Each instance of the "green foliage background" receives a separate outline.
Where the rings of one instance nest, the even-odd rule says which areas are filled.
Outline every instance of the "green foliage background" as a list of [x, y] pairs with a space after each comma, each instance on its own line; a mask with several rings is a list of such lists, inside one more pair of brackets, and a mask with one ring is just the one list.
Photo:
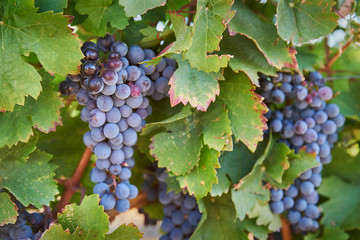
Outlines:
[[[57, 91], [57, 86], [68, 73], [76, 73], [82, 54], [80, 50], [81, 42], [104, 36], [107, 32], [130, 45], [135, 44], [163, 53], [149, 62], [156, 63], [164, 56], [176, 59], [179, 67], [170, 81], [170, 99], [152, 103], [154, 112], [142, 132], [137, 146], [136, 165], [132, 182], [141, 186], [141, 173], [149, 161], [158, 160], [159, 166], [167, 168], [175, 186], [186, 189], [197, 198], [203, 217], [192, 239], [248, 239], [249, 234], [265, 240], [271, 232], [279, 230], [281, 226], [280, 216], [272, 214], [268, 204], [270, 197], [269, 188], [264, 186], [264, 181], [275, 187], [287, 188], [299, 174], [317, 165], [313, 157], [301, 152], [296, 154], [283, 144], [276, 144], [275, 136], [264, 139], [263, 131], [267, 129], [265, 114], [268, 110], [255, 90], [258, 85], [258, 72], [274, 76], [278, 70], [305, 73], [320, 69], [328, 79], [328, 83], [339, 95], [332, 100], [340, 106], [342, 114], [346, 116], [346, 125], [333, 152], [333, 162], [325, 167], [323, 184], [320, 188], [322, 214], [320, 232], [303, 237], [295, 236], [300, 239], [360, 239], [360, 156], [359, 152], [360, 134], [360, 96], [359, 67], [360, 63], [358, 1], [306, 0], [270, 0], [263, 4], [254, 0], [149, 0], [145, 1], [135, 0], [3, 0], [0, 4], [0, 190], [0, 225], [15, 222], [17, 214], [13, 196], [23, 204], [38, 208], [55, 204], [65, 189], [54, 180], [71, 177], [85, 148], [82, 143], [82, 136], [88, 128], [79, 118], [79, 105], [69, 99], [63, 99]], [[141, 239], [141, 235], [134, 225], [123, 225], [111, 235], [107, 235], [109, 219], [98, 204], [97, 195], [91, 195], [93, 185], [87, 177], [92, 166], [88, 166], [81, 182], [87, 193], [80, 206], [80, 193], [76, 193], [57, 223], [44, 234], [43, 239], [96, 239]], [[327, 41], [339, 29], [346, 36], [336, 44], [329, 46]], [[338, 24], [339, 16], [347, 19], [346, 26]], [[327, 65], [340, 50], [339, 56], [333, 65]], [[157, 27], [160, 23], [165, 27], [160, 31]], [[351, 8], [343, 7], [350, 2]], [[74, 218], [66, 218], [66, 213]]]

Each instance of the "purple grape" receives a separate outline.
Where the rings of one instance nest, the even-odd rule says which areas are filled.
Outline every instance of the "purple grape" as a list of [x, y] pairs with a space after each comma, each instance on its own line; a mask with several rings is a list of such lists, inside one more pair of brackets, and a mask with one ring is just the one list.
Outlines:
[[328, 135], [335, 133], [337, 129], [337, 127], [334, 121], [330, 120], [328, 120], [322, 125], [322, 129], [323, 133], [327, 134]]
[[88, 113], [89, 124], [93, 127], [98, 127], [102, 126], [105, 122], [106, 121], [106, 117], [105, 113], [96, 108], [92, 110], [91, 110], [89, 114]]
[[97, 159], [96, 162], [96, 167], [100, 169], [101, 170], [108, 170], [110, 168], [111, 164], [109, 160], [107, 159]]
[[281, 214], [285, 209], [284, 205], [282, 201], [274, 201], [276, 202], [271, 202], [270, 207], [272, 211], [276, 214]]
[[103, 132], [104, 130], [104, 134], [107, 138], [112, 139], [110, 138], [115, 138], [119, 133], [119, 128], [117, 124], [113, 123], [107, 123], [104, 127]]
[[98, 48], [104, 52], [109, 52], [111, 50], [111, 46], [112, 46], [114, 42], [114, 38], [109, 34], [105, 34], [107, 35], [104, 37], [99, 37], [97, 40], [97, 44]]
[[106, 138], [103, 132], [103, 127], [94, 127], [93, 129], [92, 127], [91, 133], [91, 137], [96, 141], [100, 142], [106, 139]]
[[97, 99], [97, 105], [98, 109], [104, 112], [106, 112], [110, 111], [113, 107], [113, 101], [111, 97], [110, 96], [102, 95]]
[[127, 105], [133, 109], [139, 108], [139, 105], [140, 107], [143, 101], [143, 98], [141, 94], [140, 96], [136, 97], [130, 97], [126, 99], [126, 105]]
[[132, 108], [127, 105], [122, 105], [119, 109], [122, 117], [124, 118], [128, 118], [132, 113]]
[[127, 58], [131, 64], [137, 64], [141, 62], [145, 59], [145, 54], [142, 48], [136, 45], [133, 45], [128, 49]]
[[106, 178], [106, 172], [95, 167], [95, 168], [92, 169], [90, 173], [90, 178], [92, 182], [97, 183], [104, 182]]
[[308, 195], [312, 194], [315, 189], [314, 184], [312, 182], [308, 181], [303, 181], [305, 182], [301, 183], [300, 188], [300, 192], [304, 195]]
[[91, 136], [91, 132], [90, 131], [86, 132], [83, 136], [83, 141], [86, 146], [92, 149], [98, 144], [98, 142], [94, 140]]
[[119, 165], [112, 165], [109, 169], [110, 173], [114, 175], [119, 175], [121, 173], [122, 169], [123, 168]]
[[121, 114], [119, 109], [115, 107], [113, 107], [110, 111], [106, 112], [106, 120], [110, 123], [117, 123], [121, 118]]
[[112, 164], [119, 164], [123, 163], [123, 162], [125, 158], [124, 152], [121, 150], [115, 150], [114, 152], [113, 150], [109, 158], [109, 159]]
[[115, 94], [117, 98], [122, 99], [126, 99], [130, 96], [131, 92], [131, 90], [129, 86], [125, 84], [121, 84], [116, 87], [116, 89]]
[[122, 57], [126, 56], [126, 55], [128, 51], [128, 47], [125, 43], [120, 41], [117, 41], [113, 43], [111, 47], [111, 50], [115, 52], [118, 52]]
[[131, 175], [131, 170], [129, 168], [123, 167], [121, 173], [119, 174], [119, 178], [123, 180], [127, 180], [130, 179]]
[[322, 86], [324, 87], [321, 87], [318, 91], [319, 98], [326, 101], [330, 100], [333, 96], [333, 92], [331, 88], [326, 86]]
[[100, 142], [102, 143], [97, 144], [94, 150], [95, 155], [100, 159], [105, 159], [109, 158], [109, 157], [111, 153], [111, 149], [108, 143], [104, 142]]
[[105, 183], [101, 182], [101, 183], [96, 184], [93, 189], [93, 193], [95, 194], [99, 194], [99, 196], [100, 198], [104, 196], [104, 194], [109, 193], [110, 190], [109, 189], [108, 185]]
[[120, 199], [116, 201], [116, 203], [115, 207], [116, 211], [121, 212], [119, 213], [125, 212], [130, 209], [130, 201], [129, 203], [128, 199]]

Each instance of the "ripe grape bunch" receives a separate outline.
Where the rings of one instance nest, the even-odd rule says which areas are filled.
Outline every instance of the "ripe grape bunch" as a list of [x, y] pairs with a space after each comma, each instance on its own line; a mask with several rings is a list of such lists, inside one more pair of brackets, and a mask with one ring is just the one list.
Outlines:
[[296, 233], [316, 232], [319, 228], [319, 224], [317, 220], [321, 214], [320, 208], [316, 205], [319, 200], [319, 196], [316, 188], [320, 186], [322, 180], [321, 173], [324, 164], [330, 163], [332, 159], [331, 150], [338, 139], [337, 131], [344, 125], [345, 119], [340, 113], [339, 107], [333, 103], [326, 103], [333, 98], [333, 92], [331, 88], [325, 85], [325, 81], [321, 74], [317, 72], [311, 72], [306, 80], [302, 81], [302, 77], [298, 74], [292, 75], [284, 72], [280, 72], [277, 77], [260, 76], [261, 93], [264, 98], [265, 103], [269, 105], [271, 109], [267, 116], [269, 120], [270, 129], [281, 136], [281, 140], [297, 153], [301, 148], [305, 147], [307, 153], [316, 153], [316, 160], [319, 165], [301, 174], [289, 188], [285, 189], [271, 189], [271, 208], [274, 213], [280, 214], [286, 211], [288, 219]]
[[25, 207], [18, 202], [17, 201], [18, 211], [19, 214], [14, 224], [5, 224], [4, 226], [0, 226], [0, 239], [16, 240], [21, 239], [40, 239], [42, 235], [41, 230], [44, 230], [45, 219], [43, 215], [39, 213], [35, 212], [34, 213], [30, 213], [24, 208]]
[[[88, 41], [84, 43], [81, 49], [85, 57], [82, 61], [80, 73], [76, 75], [70, 75], [60, 84], [59, 89], [63, 95], [76, 94], [77, 103], [85, 106], [81, 111], [80, 116], [83, 121], [89, 123], [90, 130], [84, 134], [83, 140], [85, 145], [92, 149], [97, 158], [96, 163], [90, 174], [90, 180], [96, 184], [92, 191], [100, 196], [100, 203], [106, 211], [114, 208], [119, 212], [126, 212], [130, 207], [129, 199], [135, 198], [138, 194], [138, 188], [130, 183], [131, 171], [135, 164], [133, 157], [134, 147], [137, 141], [137, 133], [145, 126], [145, 118], [153, 112], [147, 96], [151, 96], [155, 101], [166, 97], [169, 87], [168, 83], [177, 66], [176, 60], [163, 58], [157, 66], [148, 66], [140, 62], [151, 60], [156, 54], [150, 49], [143, 49], [136, 45], [129, 47], [123, 42], [115, 41], [109, 34], [102, 38], [98, 38], [96, 43]], [[103, 60], [99, 57], [104, 55]]]
[[201, 217], [195, 198], [187, 193], [180, 192], [176, 193], [173, 191], [167, 193], [167, 185], [165, 181], [168, 175], [165, 171], [165, 168], [158, 168], [155, 162], [149, 169], [153, 170], [153, 172], [145, 173], [144, 177], [144, 181], [142, 185], [142, 190], [147, 193], [147, 197], [149, 201], [154, 201], [158, 200], [164, 206], [163, 211], [164, 217], [160, 228], [166, 233], [160, 237], [160, 240], [176, 240], [189, 239], [196, 228]]

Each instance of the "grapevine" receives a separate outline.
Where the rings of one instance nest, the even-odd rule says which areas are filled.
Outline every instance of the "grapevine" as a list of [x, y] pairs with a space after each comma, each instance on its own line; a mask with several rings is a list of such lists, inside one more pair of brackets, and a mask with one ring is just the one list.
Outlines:
[[173, 240], [189, 239], [290, 240], [346, 240], [359, 239], [360, 205], [359, 171], [360, 147], [359, 19], [360, 9], [358, 1], [304, 0], [145, 0], [60, 0], [52, 1], [30, 0], [7, 0], [0, 3], [0, 239], [16, 240], [89, 239], [148, 239]]

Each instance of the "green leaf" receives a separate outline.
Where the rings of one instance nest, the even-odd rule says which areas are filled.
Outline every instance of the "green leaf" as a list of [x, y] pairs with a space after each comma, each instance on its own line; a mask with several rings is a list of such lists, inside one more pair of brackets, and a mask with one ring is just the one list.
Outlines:
[[199, 164], [192, 169], [188, 175], [176, 177], [182, 188], [187, 188], [190, 195], [194, 194], [197, 199], [204, 197], [212, 190], [212, 184], [217, 182], [216, 172], [216, 168], [220, 167], [218, 160], [219, 152], [215, 150], [210, 148], [206, 144], [201, 150]]
[[[336, 227], [340, 227], [346, 230], [357, 229], [360, 227], [360, 217], [358, 213], [360, 210], [360, 188], [358, 184], [349, 183], [344, 181], [337, 177], [332, 176], [327, 178], [323, 179], [322, 184], [318, 190], [320, 194], [329, 198], [329, 200], [325, 202], [320, 205], [323, 211], [323, 217], [321, 221], [324, 225], [329, 226]], [[343, 206], [340, 209], [339, 206]]]
[[6, 224], [13, 224], [16, 222], [18, 214], [17, 210], [17, 206], [15, 204], [11, 199], [8, 193], [4, 192], [1, 192], [0, 195], [0, 226], [2, 226]]
[[56, 174], [56, 178], [60, 178], [63, 177], [67, 178], [71, 177], [77, 166], [75, 163], [79, 161], [84, 151], [85, 147], [83, 140], [83, 136], [88, 129], [88, 124], [81, 121], [80, 117], [77, 115], [72, 117], [72, 109], [68, 107], [61, 109], [61, 113], [63, 124], [63, 126], [57, 127], [56, 132], [52, 132], [48, 134], [40, 133], [38, 143], [37, 141], [37, 146], [40, 150], [45, 151], [53, 155], [53, 159], [49, 162], [62, 167], [57, 168], [55, 172]]
[[285, 0], [280, 0], [277, 7], [277, 15], [276, 24], [280, 37], [285, 40], [290, 41], [296, 45], [307, 43], [312, 40], [329, 34], [333, 31], [337, 24], [337, 15], [332, 10], [332, 6], [336, 3], [331, 0], [311, 0], [305, 1], [297, 0], [293, 1]]
[[174, 33], [176, 37], [176, 40], [170, 48], [164, 53], [154, 58], [150, 61], [146, 62], [147, 64], [152, 65], [156, 65], [160, 62], [163, 57], [169, 54], [174, 53], [180, 53], [190, 48], [192, 42], [191, 33], [190, 27], [186, 25], [184, 16], [181, 15], [175, 12], [170, 12], [169, 14], [171, 23], [172, 23]]
[[168, 131], [159, 133], [152, 137], [152, 142], [150, 146], [150, 152], [159, 162], [159, 167], [166, 167], [177, 176], [186, 174], [198, 164], [202, 142], [200, 138], [200, 132], [198, 127], [196, 127], [195, 119], [189, 118], [176, 122], [178, 123], [167, 127]]
[[345, 240], [349, 239], [349, 235], [342, 229], [338, 228], [340, 227], [333, 228], [335, 227], [325, 227], [324, 232], [320, 239], [321, 240]]
[[[337, 104], [341, 110], [341, 112], [344, 116], [349, 117], [353, 117], [359, 119], [360, 119], [360, 97], [358, 93], [359, 93], [360, 89], [360, 82], [356, 81], [349, 81], [348, 84], [349, 89], [341, 89], [340, 95], [333, 99], [333, 102]], [[339, 80], [342, 81], [347, 81], [349, 77], [344, 77], [344, 80]]]
[[191, 109], [189, 106], [184, 106], [181, 110], [181, 111], [162, 121], [157, 122], [153, 122], [147, 123], [141, 132], [141, 135], [148, 135], [154, 131], [160, 128], [166, 128], [166, 126], [168, 126], [172, 125], [178, 121], [186, 118], [192, 114]]
[[34, 138], [30, 138], [29, 142], [25, 143], [20, 143], [10, 148], [6, 146], [0, 149], [0, 163], [4, 161], [20, 161], [25, 162], [29, 155], [31, 153], [36, 149], [35, 145], [37, 141], [37, 137], [32, 137]]
[[173, 107], [181, 102], [185, 105], [189, 102], [191, 106], [199, 110], [204, 111], [209, 107], [210, 103], [215, 101], [216, 96], [219, 95], [220, 90], [218, 80], [223, 79], [222, 73], [214, 74], [216, 73], [209, 73], [192, 68], [191, 67], [188, 61], [182, 60], [181, 56], [175, 56], [178, 63], [178, 68], [173, 75], [169, 82], [171, 86], [169, 91], [171, 104]]
[[[55, 196], [58, 192], [56, 183], [53, 178], [55, 174], [53, 172], [57, 166], [48, 163], [51, 158], [49, 154], [36, 150], [30, 154], [27, 161], [22, 160], [6, 159], [1, 161], [0, 166], [0, 187], [3, 187], [9, 190], [20, 202], [26, 206], [31, 204], [40, 209], [44, 205], [49, 205], [49, 202], [55, 200]], [[19, 146], [15, 146], [14, 150]], [[18, 147], [24, 147], [23, 145]]]
[[242, 179], [241, 179], [239, 184], [236, 186], [237, 190], [232, 190], [232, 200], [235, 206], [237, 216], [240, 220], [244, 220], [246, 215], [250, 213], [255, 206], [258, 201], [267, 202], [270, 198], [270, 194], [269, 190], [264, 187], [262, 183], [262, 180], [264, 172], [261, 166], [257, 166], [252, 172]]
[[72, 240], [83, 239], [76, 233], [70, 235], [69, 230], [64, 231], [60, 225], [54, 224], [55, 225], [51, 225], [44, 233], [41, 239], [44, 240]]
[[199, 119], [203, 126], [202, 133], [203, 131], [203, 138], [204, 144], [207, 144], [211, 148], [213, 148], [220, 152], [224, 147], [229, 144], [232, 133], [230, 125], [230, 121], [228, 117], [228, 111], [224, 109], [224, 108], [218, 101], [210, 105], [209, 109], [201, 115]]
[[220, 0], [216, 1], [206, 0], [199, 0], [197, 3], [197, 9], [192, 29], [193, 35], [193, 40], [191, 46], [186, 53], [185, 56], [189, 61], [192, 67], [207, 72], [218, 72], [221, 68], [226, 67], [230, 57], [229, 55], [223, 55], [219, 56], [215, 54], [209, 55], [207, 54], [219, 49], [219, 43], [229, 21], [234, 16], [234, 12], [230, 10], [233, 3], [233, 0]]
[[151, 26], [146, 26], [146, 27], [139, 30], [139, 32], [144, 36], [138, 44], [143, 48], [155, 48], [159, 46], [159, 45], [163, 40], [164, 39], [171, 38], [169, 37], [173, 36], [173, 32], [169, 27], [165, 27], [163, 31], [158, 31], [155, 27]]
[[251, 80], [254, 85], [259, 85], [259, 77], [257, 73], [260, 72], [267, 75], [276, 75], [276, 69], [269, 64], [263, 54], [252, 40], [244, 36], [237, 34], [233, 36], [229, 36], [229, 35], [226, 31], [222, 40], [220, 44], [221, 53], [234, 55], [230, 60], [229, 65], [234, 72], [242, 71], [246, 73]]
[[40, 83], [41, 79], [40, 75], [36, 72], [35, 68], [22, 60], [21, 56], [29, 56], [30, 52], [34, 52], [37, 56], [42, 66], [49, 72], [65, 75], [69, 72], [76, 72], [79, 61], [83, 56], [80, 50], [80, 40], [75, 37], [68, 26], [68, 19], [61, 14], [54, 14], [50, 12], [40, 13], [36, 13], [33, 0], [19, 0], [16, 5], [7, 1], [1, 3], [4, 12], [3, 19], [0, 23], [0, 43], [2, 47], [0, 49], [0, 66], [2, 66], [2, 73], [0, 76], [0, 84], [2, 88], [0, 95], [0, 111], [13, 111], [15, 104], [24, 105], [26, 96], [31, 96], [36, 99], [40, 93], [41, 89]]
[[141, 0], [119, 0], [119, 3], [123, 6], [125, 7], [125, 11], [127, 16], [132, 17], [136, 17], [137, 15], [141, 15], [145, 13], [149, 10], [160, 6], [164, 6], [166, 4], [166, 0], [145, 0], [147, 1]]
[[272, 213], [271, 209], [270, 208], [268, 203], [264, 205], [259, 202], [257, 202], [255, 206], [251, 212], [249, 213], [249, 217], [252, 218], [256, 218], [256, 224], [259, 225], [263, 225], [267, 226], [270, 231], [279, 231], [282, 226], [281, 220], [279, 215], [277, 214]]
[[19, 105], [15, 107], [13, 112], [0, 113], [0, 128], [4, 130], [0, 134], [0, 148], [6, 145], [9, 146], [15, 144], [19, 141], [23, 142], [27, 142], [33, 133], [33, 127], [38, 129], [44, 132], [55, 131], [57, 125], [61, 125], [60, 108], [64, 105], [59, 97], [59, 93], [54, 91], [51, 82], [53, 78], [42, 69], [38, 71], [43, 78], [42, 86], [43, 90], [37, 100], [30, 97], [26, 98], [24, 106]]
[[143, 233], [141, 233], [137, 227], [132, 223], [131, 223], [127, 225], [123, 224], [117, 228], [114, 232], [110, 234], [105, 236], [105, 239], [108, 240], [138, 240], [143, 238]]
[[58, 213], [58, 220], [61, 225], [63, 229], [69, 229], [70, 233], [74, 233], [77, 228], [85, 234], [91, 230], [94, 237], [104, 237], [109, 229], [109, 224], [108, 215], [104, 211], [103, 206], [99, 206], [99, 200], [98, 195], [94, 194], [89, 196], [85, 196], [81, 204], [78, 206], [74, 203], [66, 206], [62, 213]]
[[282, 178], [285, 171], [287, 169], [291, 166], [288, 160], [288, 156], [291, 152], [290, 148], [284, 143], [279, 143], [275, 141], [272, 142], [276, 142], [271, 148], [271, 150], [269, 154], [266, 158], [264, 162], [265, 170], [266, 168], [266, 174], [271, 178], [280, 183], [282, 182]]
[[322, 172], [324, 176], [332, 176], [334, 175], [342, 178], [348, 181], [360, 182], [360, 155], [355, 156], [357, 157], [350, 156], [345, 147], [340, 144], [336, 144], [334, 148], [331, 150], [332, 160], [331, 164], [327, 165], [323, 170], [323, 172]]
[[234, 4], [232, 9], [237, 11], [235, 15], [229, 24], [229, 30], [232, 35], [239, 33], [248, 37], [253, 40], [259, 49], [264, 55], [269, 63], [279, 69], [286, 65], [292, 62], [292, 58], [288, 48], [285, 42], [278, 37], [277, 32], [275, 27], [272, 23], [268, 22], [264, 22], [241, 1], [236, 1]]
[[44, 0], [35, 0], [35, 7], [39, 8], [38, 12], [40, 13], [49, 11], [53, 11], [55, 13], [63, 12], [63, 8], [66, 8], [67, 4], [67, 0], [50, 0], [52, 1]]
[[217, 170], [217, 177], [219, 181], [219, 184], [214, 184], [213, 187], [212, 196], [222, 195], [222, 193], [227, 193], [229, 188], [232, 183], [235, 184], [239, 183], [240, 179], [243, 178], [250, 173], [255, 165], [261, 165], [265, 158], [268, 153], [271, 141], [264, 141], [259, 144], [255, 153], [252, 153], [245, 145], [239, 142], [233, 146], [233, 151], [225, 152], [220, 156], [219, 160], [221, 168]]
[[231, 196], [232, 195], [228, 194], [221, 197], [212, 198], [210, 197], [204, 198], [203, 203], [206, 210], [203, 214], [202, 218], [196, 230], [193, 234], [191, 238], [192, 240], [205, 239], [210, 240], [214, 239], [219, 240], [231, 239], [246, 240], [248, 239], [247, 234], [245, 233], [241, 224], [236, 218], [234, 205], [231, 200]]
[[305, 149], [301, 149], [296, 155], [293, 151], [288, 155], [289, 159], [290, 165], [285, 171], [282, 176], [282, 177], [281, 181], [276, 181], [278, 180], [272, 178], [268, 178], [268, 181], [274, 186], [278, 188], [284, 189], [286, 188], [294, 182], [295, 178], [299, 177], [301, 173], [305, 172], [306, 171], [319, 165], [319, 164], [315, 159], [315, 154], [309, 154], [305, 152]]
[[264, 115], [268, 110], [266, 106], [262, 101], [262, 98], [254, 92], [254, 87], [251, 83], [250, 79], [242, 72], [237, 74], [228, 69], [225, 72], [225, 80], [220, 83], [221, 92], [219, 97], [225, 105], [225, 107], [229, 112], [229, 117], [234, 136], [238, 140], [240, 139], [253, 153], [257, 146], [258, 142], [263, 140], [263, 131], [267, 129], [266, 119]]
[[83, 22], [85, 29], [93, 33], [98, 36], [104, 36], [106, 33], [106, 26], [108, 22], [114, 27], [118, 28], [120, 30], [125, 28], [128, 24], [128, 20], [125, 14], [123, 6], [120, 6], [117, 0], [105, 0], [101, 1], [95, 0], [77, 0], [75, 8], [79, 13], [84, 15], [88, 15], [87, 19]]

